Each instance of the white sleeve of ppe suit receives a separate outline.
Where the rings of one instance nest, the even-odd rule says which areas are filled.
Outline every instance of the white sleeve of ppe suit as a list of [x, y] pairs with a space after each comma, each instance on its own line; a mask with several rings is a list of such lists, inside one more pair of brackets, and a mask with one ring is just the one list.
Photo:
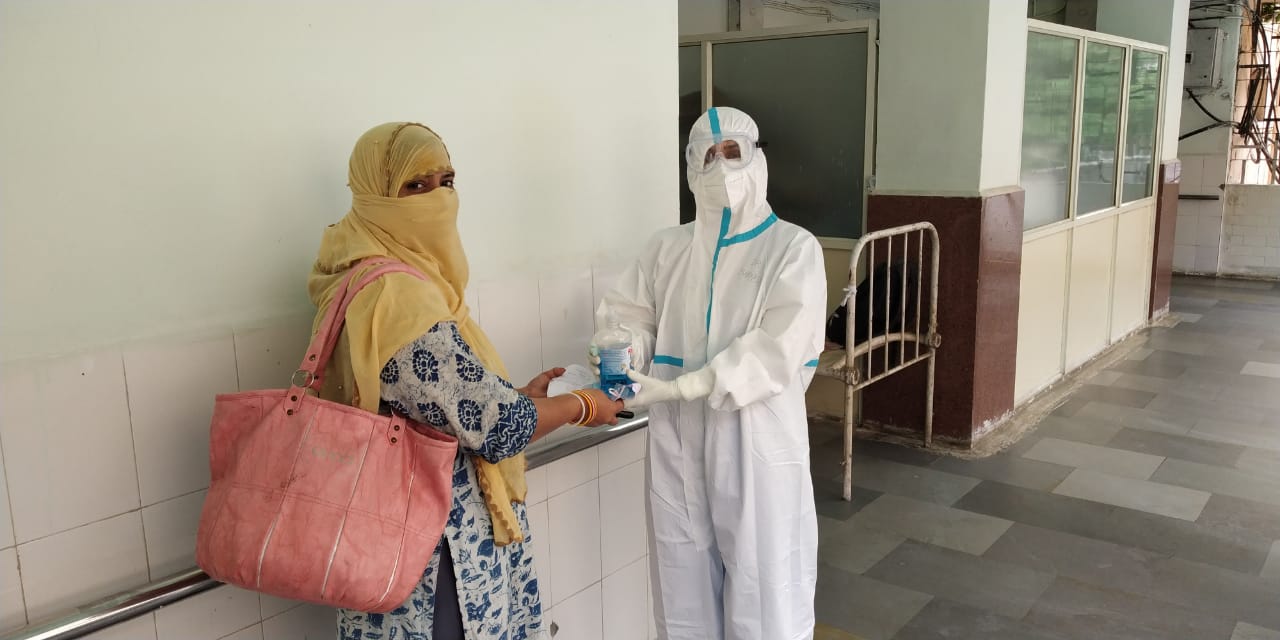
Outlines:
[[825, 344], [826, 278], [822, 249], [815, 237], [809, 236], [790, 247], [777, 281], [769, 291], [760, 325], [732, 341], [727, 348], [715, 356], [705, 367], [713, 372], [714, 382], [708, 401], [712, 409], [733, 411], [782, 393], [819, 356]]
[[606, 328], [610, 312], [623, 328], [627, 329], [633, 336], [633, 363], [636, 369], [644, 372], [648, 371], [656, 339], [657, 321], [653, 293], [652, 281], [644, 259], [637, 259], [622, 274], [603, 298], [596, 312], [596, 327]]

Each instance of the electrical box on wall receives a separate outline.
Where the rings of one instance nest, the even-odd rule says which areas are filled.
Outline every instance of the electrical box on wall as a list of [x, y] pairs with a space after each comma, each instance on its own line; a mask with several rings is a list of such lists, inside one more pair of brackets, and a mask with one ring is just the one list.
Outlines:
[[1222, 87], [1223, 79], [1219, 64], [1225, 40], [1225, 32], [1219, 28], [1194, 28], [1188, 30], [1185, 63], [1184, 88], [1211, 91]]

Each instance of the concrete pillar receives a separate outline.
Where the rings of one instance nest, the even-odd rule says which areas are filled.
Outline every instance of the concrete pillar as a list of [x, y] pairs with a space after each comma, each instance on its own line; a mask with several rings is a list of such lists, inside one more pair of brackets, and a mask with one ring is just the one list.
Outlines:
[[877, 136], [876, 192], [972, 196], [984, 189], [1018, 184], [1026, 50], [1026, 0], [899, 0], [881, 4], [879, 100]]
[[[876, 183], [868, 205], [868, 227], [872, 230], [923, 220], [934, 223], [940, 233], [939, 330], [943, 344], [938, 352], [934, 429], [937, 438], [967, 445], [1013, 409], [1022, 236], [1023, 197], [1019, 182], [1026, 44], [1026, 0], [899, 0], [882, 3]], [[915, 400], [925, 387], [922, 366], [869, 387], [863, 398], [866, 421], [903, 429], [920, 430], [923, 424], [923, 404]]]

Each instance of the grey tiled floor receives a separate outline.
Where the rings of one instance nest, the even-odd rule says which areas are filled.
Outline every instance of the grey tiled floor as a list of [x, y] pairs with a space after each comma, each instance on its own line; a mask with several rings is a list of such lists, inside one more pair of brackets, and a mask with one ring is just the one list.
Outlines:
[[920, 450], [862, 441], [856, 443], [854, 501], [839, 501], [839, 427], [813, 425], [813, 467], [820, 517], [819, 621], [868, 640], [983, 639], [1016, 640], [1119, 639], [1280, 640], [1280, 284], [1176, 278], [1172, 308], [1184, 318], [1175, 327], [1150, 329], [1134, 339], [1143, 343], [1124, 360], [1097, 375], [1021, 441], [1002, 454], [979, 460], [961, 460]]

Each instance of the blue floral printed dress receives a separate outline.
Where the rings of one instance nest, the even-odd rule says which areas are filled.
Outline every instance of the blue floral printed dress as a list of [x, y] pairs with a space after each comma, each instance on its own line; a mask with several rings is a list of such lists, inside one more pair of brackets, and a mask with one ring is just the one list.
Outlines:
[[[540, 596], [532, 557], [525, 505], [513, 505], [526, 541], [499, 547], [494, 545], [490, 514], [478, 486], [472, 455], [494, 462], [521, 452], [531, 440], [538, 417], [532, 400], [518, 393], [509, 382], [485, 369], [462, 338], [453, 322], [442, 322], [392, 356], [381, 373], [381, 396], [385, 407], [421, 423], [428, 424], [459, 438], [459, 452], [454, 462], [453, 504], [444, 534], [453, 563], [462, 620], [466, 640], [518, 640], [543, 638]], [[383, 615], [341, 609], [337, 617], [340, 640], [432, 640], [437, 578], [443, 545], [438, 546], [418, 586], [403, 606]]]

